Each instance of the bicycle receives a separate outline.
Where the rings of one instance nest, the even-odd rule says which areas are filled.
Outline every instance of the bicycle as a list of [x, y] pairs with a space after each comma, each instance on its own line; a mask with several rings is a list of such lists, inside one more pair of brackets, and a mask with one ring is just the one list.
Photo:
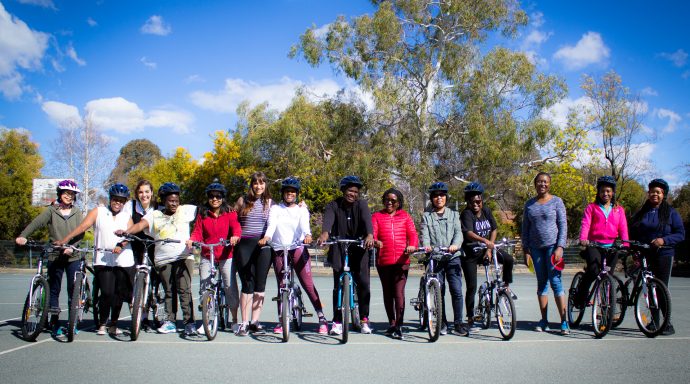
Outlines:
[[279, 272], [282, 274], [282, 278], [278, 295], [273, 300], [279, 302], [279, 308], [282, 331], [282, 341], [286, 342], [289, 340], [290, 326], [293, 325], [296, 331], [300, 331], [303, 323], [303, 317], [309, 317], [312, 315], [307, 312], [302, 299], [302, 294], [300, 286], [295, 281], [295, 277], [293, 271], [293, 261], [289, 254], [291, 250], [294, 251], [304, 245], [297, 241], [296, 243], [279, 245], [275, 244], [270, 245], [276, 253], [281, 251], [283, 262], [283, 269]]
[[[343, 329], [341, 343], [346, 344], [348, 339], [350, 315], [352, 322], [353, 328], [357, 329], [361, 329], [361, 321], [359, 312], [358, 301], [356, 290], [356, 285], [350, 272], [349, 261], [349, 246], [354, 244], [364, 249], [364, 241], [360, 239], [349, 239], [333, 237], [321, 245], [335, 245], [344, 246], [343, 259], [343, 271], [339, 277], [337, 303], [337, 308], [341, 311], [342, 317], [342, 325]], [[344, 291], [348, 296], [344, 298]]]
[[37, 267], [36, 274], [32, 277], [29, 289], [22, 312], [21, 321], [21, 330], [23, 339], [27, 341], [35, 341], [38, 336], [44, 329], [49, 311], [50, 292], [48, 278], [43, 269], [43, 261], [48, 258], [48, 254], [56, 248], [52, 245], [35, 242], [30, 240], [26, 244], [27, 247], [34, 249], [40, 249], [41, 253], [37, 261]]
[[[518, 241], [509, 241], [505, 238], [500, 242], [495, 242], [492, 251], [492, 265], [488, 260], [484, 260], [485, 277], [486, 279], [478, 289], [479, 302], [474, 315], [474, 321], [479, 323], [483, 329], [488, 329], [491, 324], [491, 318], [492, 312], [494, 313], [500, 334], [504, 340], [509, 340], [514, 336], [516, 328], [517, 322], [515, 311], [515, 306], [512, 294], [502, 280], [501, 275], [502, 266], [498, 263], [497, 250], [503, 248], [513, 247]], [[486, 244], [482, 243], [478, 243], [473, 248], [475, 252], [482, 250], [487, 248]]]
[[219, 246], [226, 246], [230, 244], [229, 241], [221, 238], [218, 243], [213, 244], [209, 244], [198, 242], [193, 242], [193, 247], [197, 248], [206, 247], [210, 248], [210, 284], [200, 290], [201, 300], [200, 309], [202, 313], [202, 321], [205, 335], [210, 342], [216, 337], [219, 326], [225, 329], [229, 314], [229, 307], [226, 301], [225, 291], [223, 287], [223, 283], [222, 276], [215, 260], [214, 247]]
[[[626, 266], [626, 258], [632, 255], [634, 268], [630, 271], [624, 267], [626, 279], [622, 289], [621, 312], [621, 318], [625, 315], [626, 307], [635, 305], [635, 318], [639, 328], [646, 336], [652, 338], [657, 336], [666, 328], [671, 317], [671, 297], [667, 286], [660, 280], [654, 276], [648, 265], [646, 251], [652, 248], [650, 244], [623, 240], [631, 246], [627, 248], [617, 246], [623, 255], [623, 265]], [[666, 245], [658, 248], [671, 248]], [[632, 286], [632, 292], [628, 288]]]
[[447, 247], [435, 247], [428, 252], [422, 247], [412, 254], [423, 254], [427, 256], [418, 260], [425, 265], [425, 271], [420, 280], [420, 287], [416, 298], [410, 299], [410, 303], [418, 313], [421, 330], [427, 328], [430, 342], [434, 342], [439, 338], [443, 321], [442, 316], [442, 300], [441, 287], [436, 268], [437, 263], [449, 261], [453, 258]]
[[[594, 329], [594, 334], [596, 338], [602, 338], [609, 332], [613, 325], [614, 311], [616, 304], [614, 280], [610, 272], [611, 268], [607, 266], [606, 257], [602, 257], [602, 268], [591, 287], [584, 303], [579, 303], [577, 297], [580, 284], [585, 272], [580, 271], [574, 276], [570, 286], [567, 304], [568, 320], [571, 327], [578, 328], [587, 307], [592, 306], [592, 325]], [[607, 253], [611, 251], [611, 248], [595, 242], [590, 242], [589, 244], [602, 250]]]
[[76, 252], [79, 252], [81, 256], [79, 260], [80, 265], [79, 270], [75, 273], [73, 287], [72, 295], [69, 306], [68, 326], [66, 331], [67, 341], [72, 342], [76, 333], [78, 332], [77, 326], [83, 319], [83, 315], [88, 312], [91, 301], [91, 291], [86, 273], [87, 269], [86, 260], [86, 254], [98, 251], [113, 251], [109, 249], [91, 248], [79, 248], [73, 245], [64, 245], [59, 248], [69, 248]]
[[[148, 316], [151, 311], [155, 329], [160, 327], [167, 318], [167, 313], [165, 312], [164, 295], [160, 295], [160, 281], [157, 279], [152, 279], [151, 273], [153, 264], [149, 258], [147, 251], [142, 259], [142, 264], [136, 266], [135, 276], [133, 286], [133, 293], [131, 310], [132, 328], [130, 334], [130, 339], [135, 342], [139, 336], [144, 312]], [[180, 243], [180, 240], [170, 239], [160, 239], [156, 240], [140, 238], [134, 235], [122, 233], [121, 237], [130, 241], [139, 241], [144, 244], [146, 250], [157, 243]]]

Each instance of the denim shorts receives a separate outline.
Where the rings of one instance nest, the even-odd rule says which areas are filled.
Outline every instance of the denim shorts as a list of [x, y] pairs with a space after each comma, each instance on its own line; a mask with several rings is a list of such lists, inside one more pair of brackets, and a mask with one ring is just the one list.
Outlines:
[[547, 282], [549, 283], [554, 293], [554, 297], [564, 296], [564, 291], [561, 279], [561, 271], [555, 270], [551, 262], [551, 256], [556, 247], [555, 245], [542, 248], [530, 248], [533, 263], [537, 280], [537, 293], [540, 297], [548, 294]]

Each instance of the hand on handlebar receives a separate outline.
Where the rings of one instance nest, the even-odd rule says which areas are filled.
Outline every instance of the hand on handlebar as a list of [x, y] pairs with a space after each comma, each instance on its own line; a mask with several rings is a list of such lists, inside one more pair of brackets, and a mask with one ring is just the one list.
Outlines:
[[263, 246], [267, 244], [271, 239], [270, 237], [266, 236], [264, 237], [258, 241], [258, 245], [261, 246]]
[[373, 234], [369, 234], [364, 240], [364, 244], [366, 249], [370, 249], [374, 247], [374, 243]]
[[407, 246], [405, 250], [405, 253], [409, 254], [413, 253], [417, 251], [417, 248], [413, 246]]
[[329, 233], [327, 232], [322, 232], [318, 238], [317, 239], [317, 245], [321, 245], [327, 241], [329, 237]]
[[458, 251], [459, 247], [456, 245], [450, 245], [448, 248], [448, 252], [452, 254], [453, 254]]
[[231, 246], [235, 246], [238, 243], [240, 239], [240, 237], [236, 236], [231, 236], [229, 240]]
[[311, 235], [306, 235], [303, 241], [304, 244], [311, 244], [313, 239]]
[[490, 241], [491, 240], [487, 240], [483, 243], [486, 245], [487, 249], [494, 249], [495, 247], [495, 246], [494, 242]]
[[657, 238], [653, 240], [652, 239], [651, 245], [655, 247], [660, 247], [664, 246], [665, 242], [664, 242], [663, 238]]
[[26, 244], [28, 240], [26, 238], [22, 237], [18, 237], [15, 239], [15, 243], [18, 245], [22, 246]]

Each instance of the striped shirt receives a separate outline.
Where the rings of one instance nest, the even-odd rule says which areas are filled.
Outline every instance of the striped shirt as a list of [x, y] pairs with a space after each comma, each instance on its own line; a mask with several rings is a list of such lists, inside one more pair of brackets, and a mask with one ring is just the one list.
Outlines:
[[523, 215], [522, 232], [522, 244], [525, 249], [530, 248], [544, 248], [552, 246], [556, 246], [565, 247], [566, 243], [567, 233], [566, 210], [563, 202], [558, 196], [553, 196], [548, 202], [541, 204], [537, 203], [537, 198], [532, 198], [526, 203]]
[[261, 199], [256, 199], [250, 211], [245, 215], [240, 216], [239, 220], [242, 228], [242, 238], [262, 238], [267, 228], [269, 209], [265, 209]]

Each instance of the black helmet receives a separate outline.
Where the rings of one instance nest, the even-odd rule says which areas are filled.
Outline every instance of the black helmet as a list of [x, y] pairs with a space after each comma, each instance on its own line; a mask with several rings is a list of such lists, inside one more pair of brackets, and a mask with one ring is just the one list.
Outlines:
[[441, 192], [447, 194], [449, 190], [447, 184], [443, 182], [435, 182], [428, 188], [428, 192], [430, 195], [435, 192]]
[[205, 188], [205, 194], [207, 195], [211, 192], [217, 192], [221, 193], [222, 197], [226, 196], [227, 191], [224, 185], [220, 183], [216, 182], [214, 182], [210, 184]]
[[464, 193], [466, 197], [472, 196], [475, 195], [480, 195], [484, 193], [484, 189], [482, 185], [480, 183], [476, 182], [470, 182], [464, 189]]
[[301, 189], [301, 184], [299, 180], [297, 178], [293, 177], [288, 177], [281, 182], [281, 193], [287, 188], [292, 188], [296, 190], [299, 193]]
[[120, 183], [116, 183], [109, 188], [109, 198], [111, 199], [114, 197], [119, 197], [127, 199], [129, 198], [130, 194], [128, 187], [125, 185]]
[[345, 190], [348, 186], [352, 186], [353, 185], [361, 189], [363, 186], [363, 184], [359, 177], [354, 175], [350, 175], [343, 177], [340, 181], [340, 188], [341, 190]]
[[605, 175], [598, 178], [597, 180], [596, 187], [598, 191], [601, 186], [610, 186], [613, 190], [615, 193], [617, 183], [616, 182], [615, 178], [609, 175]]
[[158, 195], [159, 197], [164, 199], [166, 197], [171, 194], [178, 194], [178, 196], [181, 192], [180, 187], [176, 184], [171, 182], [167, 182], [160, 186], [160, 187], [158, 191]]
[[649, 190], [653, 187], [658, 187], [662, 189], [664, 193], [664, 197], [665, 199], [668, 194], [669, 190], [669, 185], [664, 179], [658, 178], [657, 179], [653, 179], [648, 185]]

